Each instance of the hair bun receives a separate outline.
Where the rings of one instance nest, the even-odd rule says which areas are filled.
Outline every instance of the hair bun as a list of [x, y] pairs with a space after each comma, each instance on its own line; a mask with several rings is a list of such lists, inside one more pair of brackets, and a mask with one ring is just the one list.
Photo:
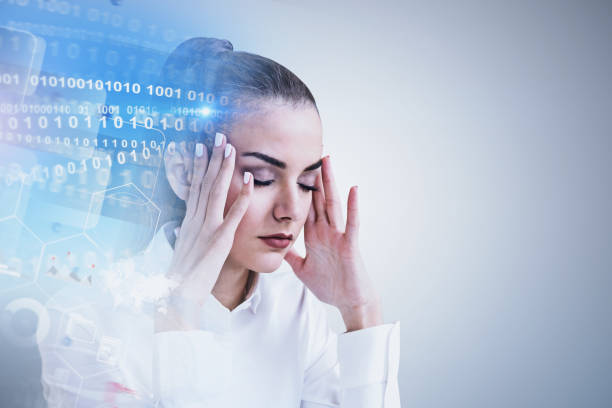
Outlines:
[[225, 52], [229, 52], [233, 51], [233, 46], [230, 41], [223, 39], [204, 37], [197, 37], [188, 40], [182, 43], [179, 48], [185, 47], [189, 49], [189, 51], [204, 54], [209, 57], [213, 57]]
[[224, 55], [233, 51], [233, 46], [230, 41], [223, 39], [204, 37], [196, 37], [182, 42], [168, 57], [162, 71], [162, 81], [167, 85], [193, 85], [199, 82], [208, 82], [205, 77], [211, 74], [219, 63], [219, 59]]

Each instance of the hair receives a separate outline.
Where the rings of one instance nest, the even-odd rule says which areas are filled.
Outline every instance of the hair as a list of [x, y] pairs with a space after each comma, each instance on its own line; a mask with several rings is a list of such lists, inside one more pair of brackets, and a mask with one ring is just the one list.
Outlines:
[[306, 85], [292, 72], [282, 65], [266, 57], [242, 51], [234, 51], [232, 43], [226, 40], [200, 37], [184, 41], [171, 53], [163, 67], [161, 77], [164, 86], [183, 89], [183, 92], [193, 91], [191, 95], [212, 95], [214, 101], [206, 106], [211, 111], [204, 119], [205, 125], [202, 132], [195, 136], [197, 141], [204, 142], [210, 150], [212, 146], [212, 136], [218, 131], [226, 134], [231, 133], [232, 124], [244, 116], [264, 110], [267, 102], [290, 105], [294, 107], [310, 105], [318, 111], [314, 97]]
[[[169, 55], [162, 69], [159, 84], [165, 87], [180, 88], [183, 96], [181, 101], [168, 98], [157, 98], [161, 113], [189, 112], [188, 121], [196, 123], [196, 131], [167, 132], [167, 147], [169, 141], [186, 141], [191, 151], [196, 142], [202, 142], [211, 156], [215, 132], [221, 132], [229, 136], [233, 124], [248, 115], [265, 112], [272, 105], [289, 105], [295, 108], [311, 106], [319, 113], [314, 97], [306, 85], [292, 72], [282, 65], [266, 57], [242, 51], [234, 51], [232, 43], [227, 40], [212, 38], [197, 37], [184, 41]], [[165, 203], [168, 210], [179, 208], [179, 218], [184, 215], [184, 203], [175, 196], [164, 175], [161, 175], [156, 201]], [[205, 104], [200, 100], [202, 95], [207, 95]], [[203, 106], [208, 109], [207, 114], [202, 113]], [[168, 213], [167, 219], [177, 218]]]

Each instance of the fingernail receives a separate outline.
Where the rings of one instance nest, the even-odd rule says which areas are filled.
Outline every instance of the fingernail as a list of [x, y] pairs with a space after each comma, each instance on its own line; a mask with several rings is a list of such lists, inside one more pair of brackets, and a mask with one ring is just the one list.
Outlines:
[[221, 133], [217, 132], [215, 136], [215, 146], [219, 146], [222, 144], [223, 136], [225, 136]]
[[195, 152], [197, 157], [201, 157], [203, 153], [203, 144], [201, 143], [197, 143], [196, 146]]
[[228, 143], [225, 148], [225, 150], [224, 157], [227, 158], [231, 153], [232, 149], [232, 145]]
[[247, 172], [244, 173], [244, 184], [248, 184], [250, 180], [251, 176], [251, 173], [247, 171]]

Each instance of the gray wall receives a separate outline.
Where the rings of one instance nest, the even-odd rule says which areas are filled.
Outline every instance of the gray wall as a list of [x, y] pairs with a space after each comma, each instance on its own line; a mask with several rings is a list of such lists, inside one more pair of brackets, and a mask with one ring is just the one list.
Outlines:
[[142, 2], [125, 0], [119, 8], [127, 16], [146, 16], [150, 22], [175, 29], [182, 35], [203, 35], [229, 38], [237, 49], [258, 53], [279, 61], [297, 73], [314, 92], [323, 116], [325, 152], [331, 154], [339, 184], [345, 196], [353, 183], [360, 186], [362, 221], [361, 245], [368, 268], [383, 296], [386, 321], [402, 321], [400, 384], [403, 407], [612, 407], [612, 295], [612, 190], [612, 3], [603, 1], [420, 2], [284, 1], [185, 1], [157, 2], [145, 10]]
[[281, 61], [302, 76], [318, 98], [324, 121], [326, 152], [332, 154], [343, 191], [359, 183], [362, 200], [362, 248], [369, 268], [383, 294], [386, 319], [402, 321], [401, 393], [403, 407], [612, 407], [612, 216], [612, 79], [612, 3], [598, 1], [364, 3], [294, 2], [246, 2], [242, 12], [205, 11], [202, 18], [213, 22], [215, 28], [204, 32], [231, 38], [237, 48], [253, 50]]

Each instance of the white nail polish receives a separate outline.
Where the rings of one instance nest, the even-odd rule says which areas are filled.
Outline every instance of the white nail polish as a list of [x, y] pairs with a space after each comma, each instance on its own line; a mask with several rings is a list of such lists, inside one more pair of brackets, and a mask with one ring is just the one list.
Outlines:
[[215, 146], [219, 146], [222, 144], [223, 136], [225, 136], [221, 133], [217, 132], [215, 136]]
[[244, 184], [248, 184], [251, 176], [251, 173], [249, 172], [245, 172], [244, 175]]
[[195, 152], [197, 157], [201, 157], [203, 153], [203, 144], [201, 143], [197, 143], [196, 146]]
[[224, 157], [227, 158], [231, 153], [232, 149], [232, 145], [228, 143], [225, 148], [225, 150]]

